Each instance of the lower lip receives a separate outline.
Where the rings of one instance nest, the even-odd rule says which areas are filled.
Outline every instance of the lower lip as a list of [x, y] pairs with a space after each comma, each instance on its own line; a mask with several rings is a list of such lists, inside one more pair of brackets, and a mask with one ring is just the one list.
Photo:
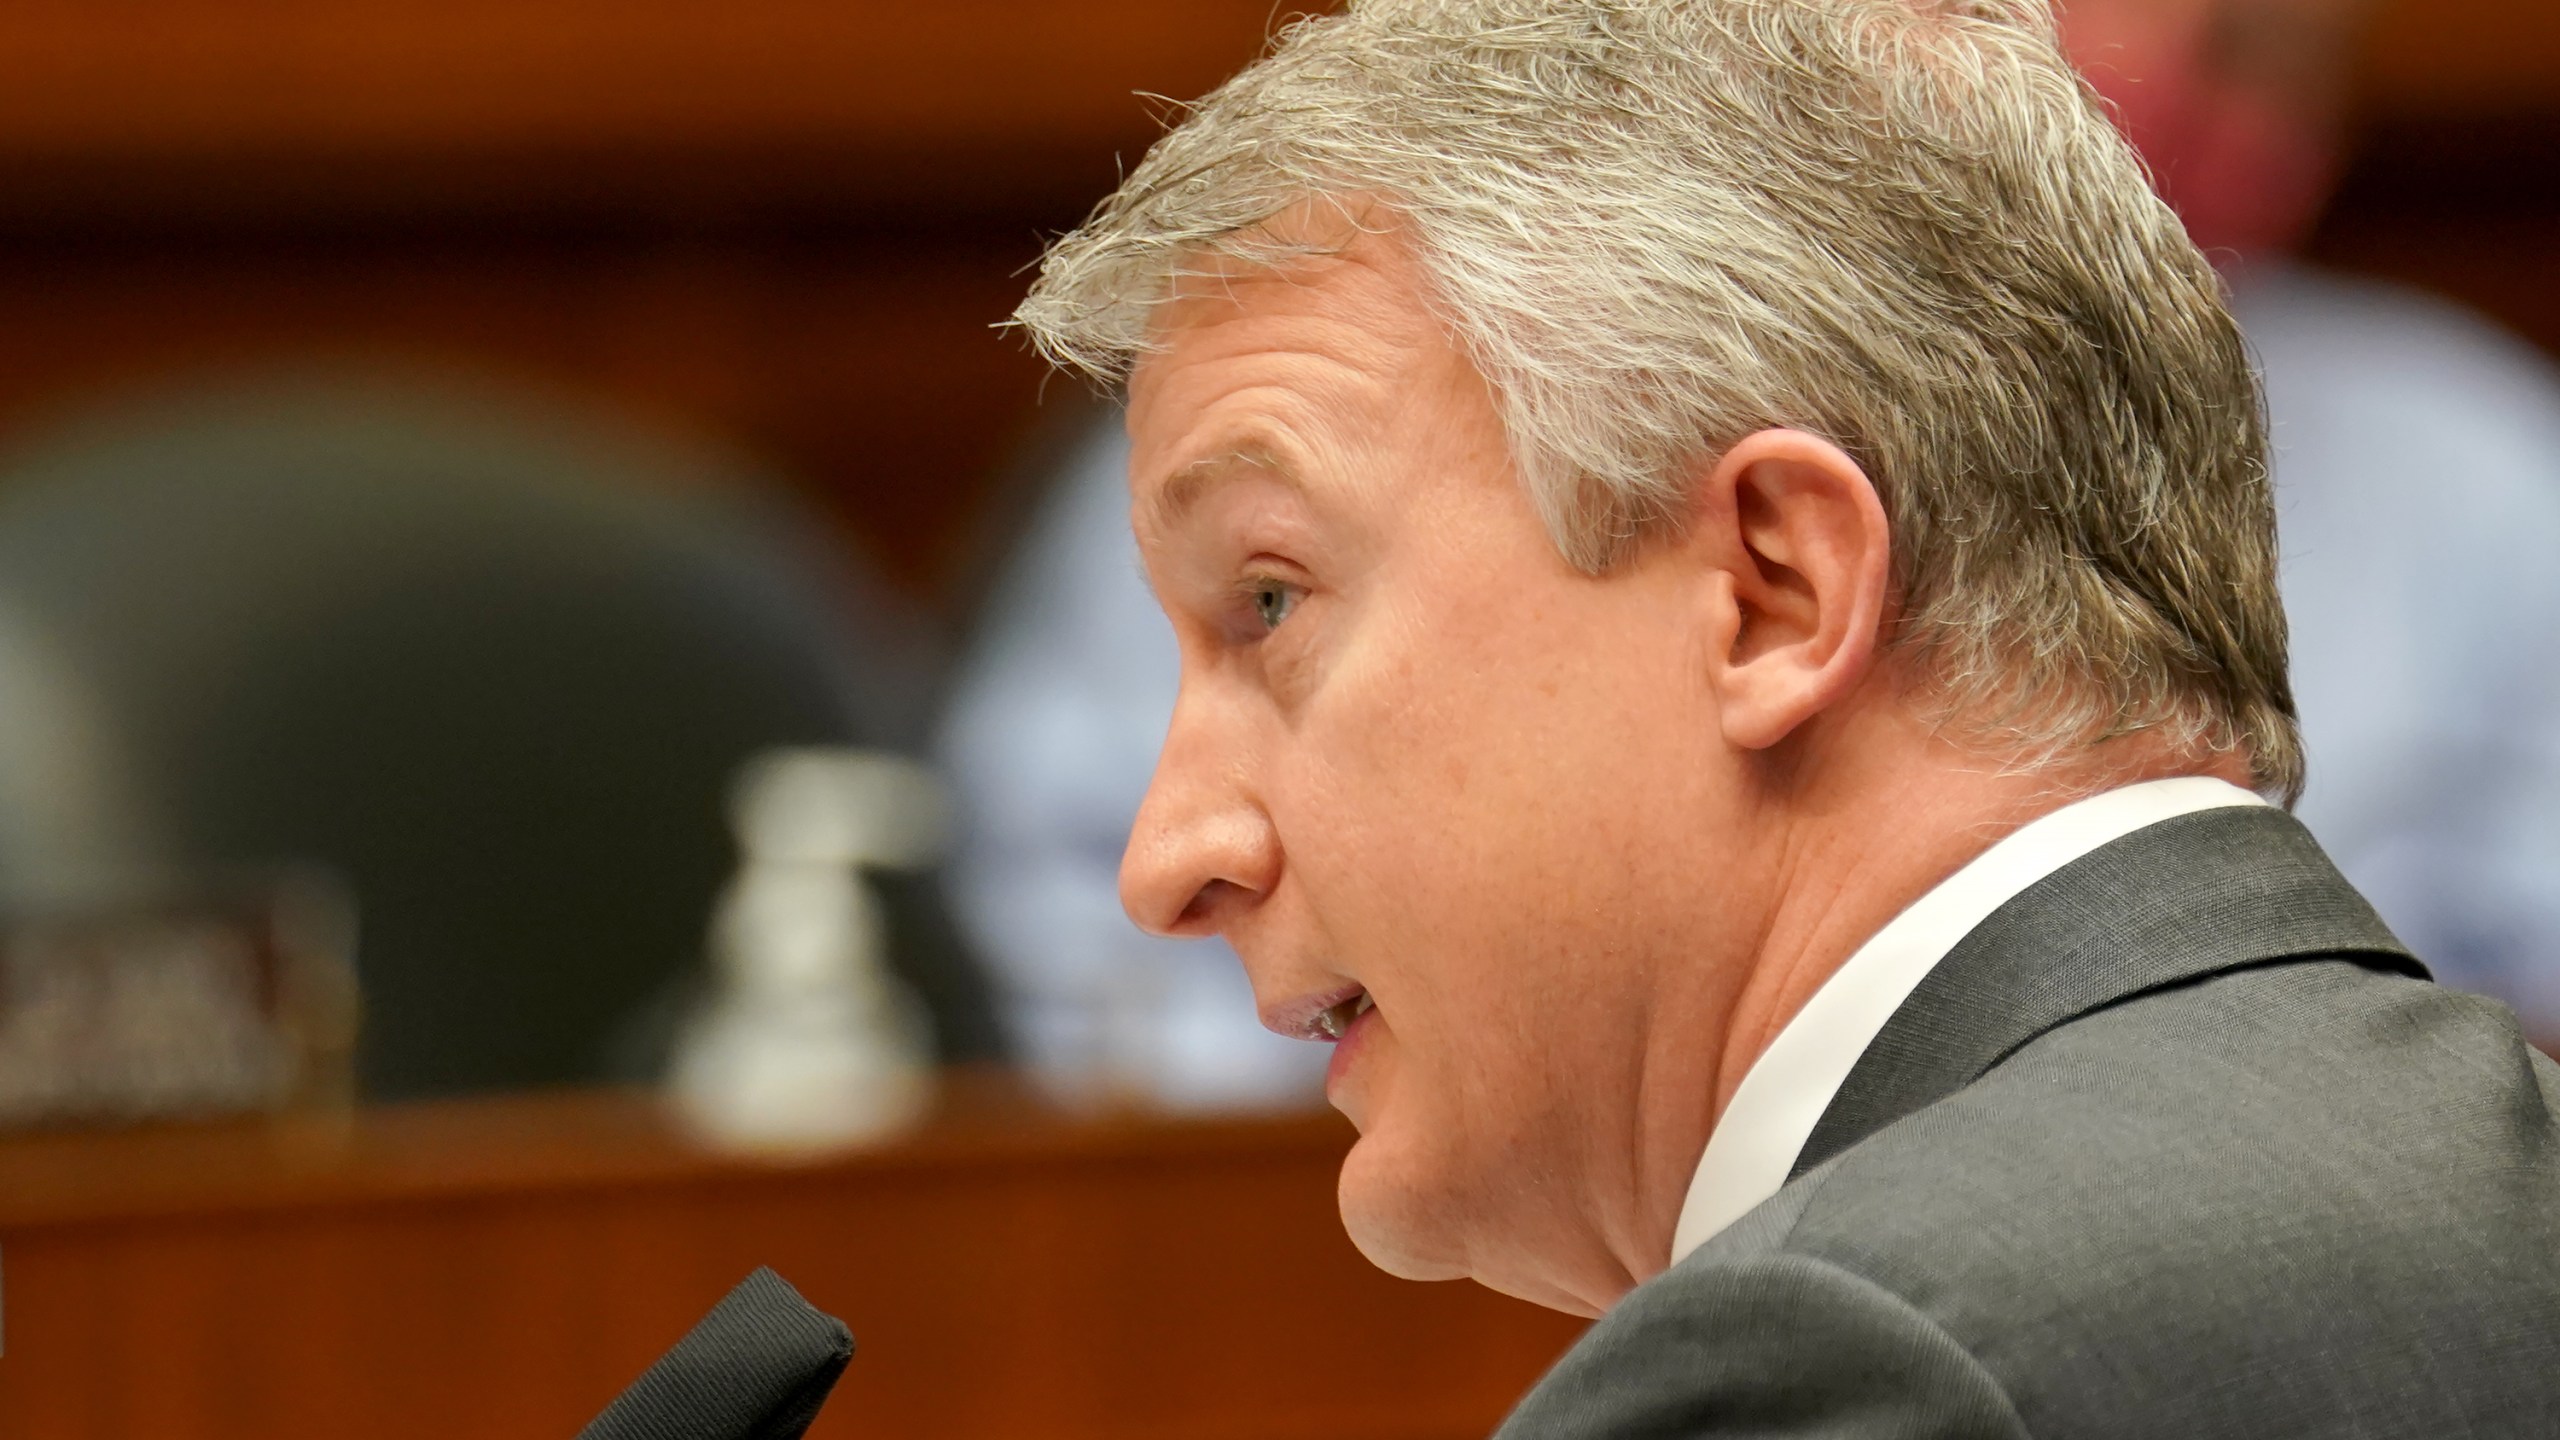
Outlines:
[[1351, 1022], [1335, 1045], [1326, 1074], [1325, 1086], [1329, 1099], [1346, 1078], [1378, 1015], [1374, 1008], [1362, 1013]]

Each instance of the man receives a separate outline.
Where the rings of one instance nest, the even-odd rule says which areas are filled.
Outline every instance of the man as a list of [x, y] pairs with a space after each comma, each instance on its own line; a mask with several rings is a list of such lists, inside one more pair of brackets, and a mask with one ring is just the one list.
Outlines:
[[1151, 930], [1231, 939], [1273, 1029], [1336, 1041], [1327, 1092], [1362, 1132], [1340, 1181], [1345, 1224], [1366, 1254], [1400, 1275], [1461, 1277], [1602, 1320], [1508, 1422], [1508, 1435], [2533, 1435], [2560, 1428], [2560, 1079], [2497, 1006], [2439, 991], [2281, 809], [2300, 784], [2256, 390], [2212, 272], [2063, 59], [2041, 0], [1401, 0], [1306, 23], [1195, 111], [1049, 260], [1019, 318], [1055, 357], [1130, 382], [1133, 519], [1148, 573], [1183, 650], [1180, 698], [1122, 869], [1126, 905]]

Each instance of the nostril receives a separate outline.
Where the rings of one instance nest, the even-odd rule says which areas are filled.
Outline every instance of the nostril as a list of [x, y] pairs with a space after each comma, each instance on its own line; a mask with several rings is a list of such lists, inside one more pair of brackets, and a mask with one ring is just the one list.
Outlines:
[[1223, 923], [1226, 914], [1245, 893], [1242, 887], [1225, 880], [1211, 880], [1200, 888], [1185, 906], [1176, 921], [1176, 931], [1186, 934], [1214, 934]]

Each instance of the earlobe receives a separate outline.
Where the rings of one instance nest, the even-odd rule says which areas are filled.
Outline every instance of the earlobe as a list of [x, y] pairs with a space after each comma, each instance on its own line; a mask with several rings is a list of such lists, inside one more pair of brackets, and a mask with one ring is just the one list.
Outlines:
[[1802, 431], [1772, 430], [1749, 436], [1719, 458], [1697, 489], [1693, 539], [1714, 551], [1724, 578], [1714, 593], [1710, 665], [1726, 739], [1741, 749], [1773, 748], [1853, 692], [1871, 670], [1879, 648], [1890, 577], [1890, 530], [1874, 485], [1854, 459], [1830, 442]]

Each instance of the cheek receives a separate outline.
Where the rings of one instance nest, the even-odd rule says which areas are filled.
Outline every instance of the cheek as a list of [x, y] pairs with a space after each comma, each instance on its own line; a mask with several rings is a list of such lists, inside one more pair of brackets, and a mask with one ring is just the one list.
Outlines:
[[1640, 876], [1661, 874], [1660, 850], [1695, 825], [1712, 721], [1698, 716], [1697, 674], [1676, 633], [1638, 607], [1554, 604], [1510, 624], [1402, 624], [1347, 652], [1292, 731], [1290, 778], [1274, 801], [1290, 868], [1344, 965], [1396, 1011], [1399, 1037], [1428, 1052], [1444, 1034], [1469, 1034], [1467, 1053], [1482, 1053], [1488, 1035], [1536, 1033], [1568, 999], [1601, 1000], [1611, 965], [1661, 930], [1660, 898], [1639, 893]]

